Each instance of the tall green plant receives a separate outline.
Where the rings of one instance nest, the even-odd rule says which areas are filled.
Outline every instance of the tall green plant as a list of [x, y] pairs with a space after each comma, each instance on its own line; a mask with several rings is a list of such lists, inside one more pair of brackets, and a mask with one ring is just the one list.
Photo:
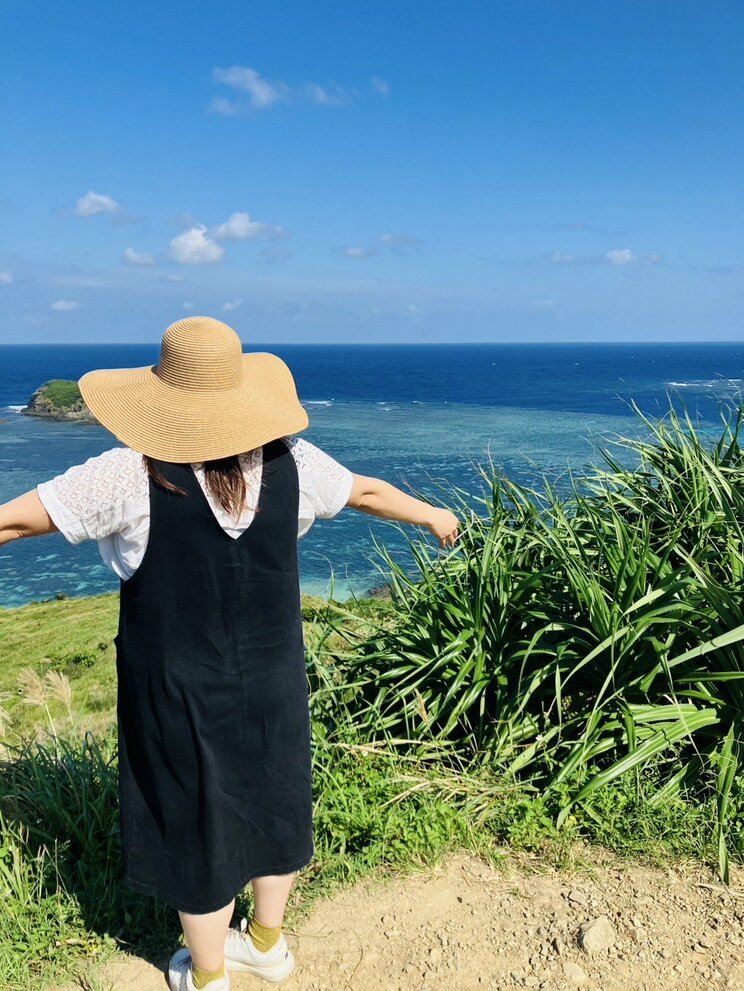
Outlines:
[[415, 752], [446, 743], [454, 754], [487, 763], [565, 797], [563, 816], [621, 775], [650, 765], [660, 770], [659, 799], [688, 789], [713, 790], [717, 797], [720, 871], [727, 877], [727, 833], [737, 801], [737, 771], [742, 762], [744, 693], [744, 616], [741, 596], [744, 577], [744, 455], [739, 444], [742, 409], [726, 419], [717, 438], [671, 408], [664, 420], [653, 421], [637, 410], [644, 433], [637, 438], [618, 437], [602, 464], [571, 480], [568, 494], [559, 495], [547, 481], [539, 493], [482, 470], [489, 494], [477, 501], [486, 514], [476, 515], [458, 488], [447, 499], [463, 520], [459, 545], [444, 557], [433, 558], [426, 544], [408, 540], [418, 574], [410, 576], [379, 546], [390, 576], [395, 622], [360, 640], [348, 663], [345, 721], [366, 739], [407, 739]]

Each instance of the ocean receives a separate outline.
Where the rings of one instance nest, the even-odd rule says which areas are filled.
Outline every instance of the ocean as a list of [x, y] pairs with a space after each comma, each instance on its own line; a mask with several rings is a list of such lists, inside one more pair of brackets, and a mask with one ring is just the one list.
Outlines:
[[[601, 457], [599, 451], [618, 435], [637, 434], [640, 423], [629, 405], [633, 399], [648, 415], [661, 416], [672, 403], [683, 404], [713, 430], [720, 421], [720, 410], [740, 401], [744, 379], [744, 343], [713, 344], [549, 345], [450, 344], [446, 345], [253, 345], [250, 350], [275, 352], [291, 367], [311, 425], [302, 435], [356, 473], [382, 478], [410, 493], [445, 505], [449, 485], [476, 499], [486, 491], [481, 471], [491, 465], [518, 481], [533, 485], [545, 473], [554, 480]], [[52, 378], [76, 379], [89, 369], [140, 366], [157, 363], [158, 345], [0, 346], [0, 503], [118, 443], [103, 427], [26, 418], [17, 412], [39, 385]], [[383, 582], [382, 561], [373, 544], [380, 543], [403, 568], [414, 570], [408, 539], [437, 543], [426, 531], [344, 509], [334, 520], [318, 520], [299, 544], [302, 589], [307, 593], [344, 599], [363, 595]], [[101, 561], [94, 542], [71, 546], [58, 534], [0, 546], [0, 607], [10, 607], [59, 596], [85, 596], [118, 589], [118, 579]]]

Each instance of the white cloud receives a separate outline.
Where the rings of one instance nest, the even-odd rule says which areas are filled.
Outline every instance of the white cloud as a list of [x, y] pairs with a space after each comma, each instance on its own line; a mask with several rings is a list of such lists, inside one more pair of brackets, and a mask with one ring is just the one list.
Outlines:
[[243, 303], [243, 299], [237, 299], [239, 300], [225, 302], [222, 307], [222, 312], [233, 312], [237, 310], [241, 307]]
[[252, 240], [266, 240], [283, 236], [286, 233], [283, 228], [252, 220], [249, 214], [245, 212], [234, 212], [226, 221], [215, 228], [210, 232], [210, 236], [217, 239]]
[[184, 277], [176, 274], [168, 273], [162, 276], [162, 280], [169, 283], [180, 283], [184, 282]]
[[353, 96], [352, 92], [334, 84], [332, 87], [323, 87], [315, 83], [307, 83], [302, 89], [302, 94], [308, 99], [311, 104], [318, 106], [341, 107], [348, 105]]
[[366, 259], [373, 256], [379, 252], [375, 248], [352, 245], [336, 246], [332, 249], [334, 253], [349, 259]]
[[418, 248], [422, 243], [421, 238], [413, 235], [390, 233], [383, 233], [379, 235], [378, 240], [386, 249], [401, 252], [408, 249]]
[[332, 105], [333, 99], [328, 91], [319, 85], [314, 83], [310, 83], [306, 85], [306, 91], [310, 102], [319, 105]]
[[401, 254], [418, 249], [422, 242], [420, 238], [414, 235], [395, 233], [382, 233], [377, 236], [372, 243], [366, 246], [354, 245], [343, 245], [332, 248], [333, 253], [349, 259], [365, 259], [373, 257], [383, 252], [389, 252]]
[[[265, 110], [281, 104], [306, 103], [316, 106], [339, 107], [348, 105], [357, 94], [355, 90], [351, 90], [334, 83], [324, 86], [314, 82], [307, 82], [298, 86], [291, 86], [282, 81], [265, 79], [255, 68], [235, 65], [229, 68], [213, 68], [213, 77], [215, 81], [247, 95], [247, 101], [231, 100], [221, 97], [214, 97], [209, 106], [211, 112], [226, 116], [236, 116], [249, 110]], [[384, 87], [388, 85], [382, 80], [377, 81]]]
[[5, 285], [11, 284], [14, 280], [14, 276], [12, 272], [8, 271], [0, 271], [0, 284]]
[[557, 251], [542, 257], [557, 265], [569, 265], [579, 267], [592, 266], [633, 267], [657, 265], [661, 260], [661, 256], [657, 254], [640, 255], [627, 248], [621, 249], [612, 249], [602, 254], [580, 255], [576, 256]]
[[241, 112], [241, 108], [238, 103], [227, 98], [221, 97], [214, 97], [210, 103], [208, 108], [210, 112], [225, 116], [238, 116]]
[[613, 249], [606, 252], [605, 257], [609, 264], [615, 266], [625, 266], [631, 264], [635, 261], [637, 256], [628, 248], [622, 249]]
[[376, 76], [372, 76], [371, 82], [373, 89], [381, 96], [385, 98], [390, 97], [391, 89], [389, 83], [385, 80]]
[[224, 248], [209, 237], [206, 228], [202, 225], [196, 225], [171, 240], [168, 251], [169, 257], [180, 264], [203, 264], [219, 262], [224, 258]]
[[556, 305], [554, 299], [546, 299], [533, 300], [533, 305], [539, 308], [549, 309], [553, 309]]
[[212, 73], [216, 81], [239, 90], [248, 94], [251, 106], [257, 109], [264, 109], [272, 106], [277, 103], [287, 99], [287, 87], [282, 83], [273, 83], [261, 77], [257, 71], [249, 67], [233, 66], [227, 69], [215, 68]]
[[90, 217], [98, 214], [113, 213], [119, 211], [119, 205], [114, 199], [109, 196], [90, 191], [77, 200], [75, 212], [79, 217]]
[[182, 309], [185, 311], [190, 311], [194, 309], [194, 303], [189, 301], [182, 303]]
[[122, 254], [122, 261], [129, 266], [142, 267], [151, 266], [155, 264], [154, 256], [146, 252], [140, 253], [129, 247], [127, 247]]
[[63, 299], [59, 299], [51, 304], [51, 309], [58, 312], [70, 312], [78, 310], [80, 308], [80, 304], [75, 301], [71, 301]]

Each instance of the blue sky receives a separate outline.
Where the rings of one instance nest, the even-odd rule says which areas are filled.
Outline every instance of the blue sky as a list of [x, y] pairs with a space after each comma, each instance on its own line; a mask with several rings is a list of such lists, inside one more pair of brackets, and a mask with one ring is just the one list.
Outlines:
[[736, 340], [744, 334], [744, 7], [734, 2], [485, 2], [271, 3], [34, 3], [6, 0], [2, 10], [0, 337], [1, 342], [155, 341], [169, 323], [191, 313], [218, 316], [237, 328], [245, 343], [621, 340]]

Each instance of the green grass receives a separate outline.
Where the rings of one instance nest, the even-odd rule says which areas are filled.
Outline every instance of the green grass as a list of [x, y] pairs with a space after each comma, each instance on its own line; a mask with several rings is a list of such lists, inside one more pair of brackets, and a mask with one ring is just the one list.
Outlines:
[[[116, 675], [114, 638], [118, 620], [118, 594], [37, 602], [15, 609], [0, 609], [0, 712], [7, 713], [6, 738], [16, 742], [38, 732], [52, 731], [58, 733], [104, 733], [113, 725], [116, 701]], [[42, 705], [32, 704], [19, 680], [24, 670], [31, 668], [42, 680], [50, 672], [58, 672], [68, 677], [73, 694], [72, 717], [61, 699], [47, 693], [48, 717]], [[311, 641], [329, 609], [325, 600], [303, 594], [302, 603], [306, 639]], [[355, 623], [360, 626], [370, 607], [362, 603]], [[385, 602], [371, 606], [377, 615], [384, 615]]]
[[[504, 845], [538, 852], [560, 864], [573, 864], [578, 839], [591, 839], [624, 856], [660, 864], [693, 857], [715, 867], [726, 881], [730, 859], [744, 860], [743, 732], [744, 626], [741, 604], [744, 567], [744, 455], [739, 447], [740, 411], [716, 434], [672, 413], [661, 422], [644, 421], [644, 439], [619, 438], [619, 450], [560, 496], [548, 485], [533, 492], [489, 471], [479, 513], [452, 487], [441, 501], [460, 510], [462, 537], [458, 547], [437, 559], [426, 542], [410, 541], [416, 574], [407, 574], [378, 546], [393, 599], [339, 602], [302, 598], [312, 708], [316, 853], [293, 893], [286, 924], [297, 924], [317, 898], [373, 872], [404, 872], [437, 861], [448, 851], [465, 849], [498, 863]], [[122, 944], [155, 956], [178, 944], [176, 913], [120, 886], [114, 726], [116, 597], [108, 595], [0, 610], [0, 690], [3, 694], [5, 751], [0, 774], [0, 880], [6, 912], [0, 922], [0, 988], [29, 989], [79, 973], [94, 983], [96, 966]], [[239, 909], [250, 911], [247, 893]]]
[[4, 699], [3, 708], [11, 719], [7, 731], [13, 740], [32, 734], [38, 729], [51, 729], [46, 716], [40, 719], [41, 707], [29, 703], [20, 689], [19, 676], [24, 669], [30, 668], [43, 678], [50, 671], [59, 671], [68, 677], [74, 693], [74, 720], [70, 718], [62, 701], [53, 697], [49, 701], [49, 711], [57, 732], [105, 731], [111, 723], [116, 701], [116, 681], [115, 652], [112, 641], [116, 631], [118, 611], [118, 596], [109, 594], [95, 597], [35, 603], [16, 609], [0, 609], [0, 692]]
[[[567, 497], [548, 486], [533, 492], [491, 472], [481, 516], [460, 498], [463, 533], [457, 549], [435, 560], [426, 545], [409, 542], [418, 573], [411, 577], [381, 549], [392, 578], [393, 610], [375, 633], [351, 638], [337, 662], [349, 687], [338, 706], [337, 731], [370, 740], [409, 739], [409, 752], [423, 754], [435, 743], [470, 763], [498, 769], [508, 780], [533, 787], [559, 807], [558, 824], [626, 776], [656, 767], [656, 792], [648, 799], [662, 804], [678, 797], [712, 810], [719, 873], [727, 879], [729, 856], [744, 857], [742, 766], [744, 746], [744, 455], [739, 443], [743, 412], [731, 413], [716, 436], [671, 411], [662, 422], [641, 418], [647, 436], [616, 441], [623, 459], [607, 451], [606, 464], [575, 480]], [[460, 495], [452, 489], [447, 502], [454, 506]]]
[[[362, 744], [323, 744], [316, 744], [313, 769], [316, 793], [314, 862], [299, 876], [285, 924], [296, 927], [318, 899], [373, 873], [404, 873], [437, 863], [450, 851], [469, 850], [498, 866], [504, 845], [537, 852], [558, 864], [576, 866], [574, 848], [579, 837], [592, 835], [620, 853], [668, 864], [670, 857], [708, 856], [701, 813], [672, 802], [666, 809], [650, 808], [630, 783], [603, 793], [604, 802], [558, 829], [550, 801], [516, 788], [486, 769], [444, 768], [437, 759], [408, 759], [393, 750]], [[10, 755], [0, 777], [1, 835], [0, 880], [6, 895], [0, 927], [0, 988], [28, 991], [77, 976], [90, 978], [120, 945], [153, 959], [179, 946], [180, 930], [176, 914], [155, 900], [131, 893], [118, 882], [119, 857], [114, 739], [33, 743]], [[238, 911], [251, 912], [248, 892], [239, 899]]]
[[52, 380], [45, 384], [45, 393], [48, 399], [57, 407], [63, 409], [68, 409], [81, 400], [81, 394], [77, 382], [70, 380]]

